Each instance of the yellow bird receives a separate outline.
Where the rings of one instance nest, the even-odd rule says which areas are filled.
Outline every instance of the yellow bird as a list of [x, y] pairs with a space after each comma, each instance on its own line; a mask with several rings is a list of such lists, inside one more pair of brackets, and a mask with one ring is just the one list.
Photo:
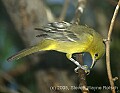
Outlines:
[[37, 52], [42, 51], [55, 50], [61, 52], [66, 53], [66, 57], [77, 65], [77, 68], [74, 70], [78, 70], [80, 68], [84, 70], [87, 70], [87, 67], [85, 66], [81, 66], [77, 61], [72, 58], [72, 54], [76, 53], [89, 52], [91, 56], [93, 61], [92, 62], [91, 68], [92, 68], [96, 61], [102, 57], [104, 55], [105, 51], [105, 45], [103, 39], [101, 35], [91, 28], [90, 28], [87, 26], [83, 26], [69, 23], [65, 22], [53, 22], [55, 23], [50, 23], [48, 24], [44, 27], [40, 28], [36, 28], [36, 30], [40, 30], [44, 32], [43, 34], [35, 36], [38, 37], [44, 37], [44, 39], [42, 41], [35, 45], [29, 48], [23, 50], [12, 56], [8, 58], [8, 61], [16, 60], [31, 54]]

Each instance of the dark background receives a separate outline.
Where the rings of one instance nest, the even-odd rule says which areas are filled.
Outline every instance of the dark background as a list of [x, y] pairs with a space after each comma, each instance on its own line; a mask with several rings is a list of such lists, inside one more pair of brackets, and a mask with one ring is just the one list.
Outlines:
[[[17, 61], [11, 62], [7, 62], [7, 58], [12, 55], [25, 48], [35, 44], [41, 40], [35, 36], [42, 33], [34, 30], [35, 27], [39, 27], [48, 23], [49, 22], [53, 22], [58, 20], [60, 16], [64, 4], [64, 0], [7, 0], [0, 0], [0, 93], [57, 93], [75, 93], [80, 91], [80, 89], [71, 89], [70, 86], [78, 86], [79, 84], [77, 75], [74, 71], [75, 65], [67, 59], [64, 53], [59, 53], [55, 51], [51, 51], [47, 52], [33, 54]], [[107, 34], [110, 23], [115, 7], [117, 3], [117, 0], [88, 0], [84, 12], [81, 16], [80, 20], [82, 25], [87, 25], [91, 27], [103, 35], [104, 38], [107, 38]], [[91, 71], [91, 72], [87, 77], [87, 84], [89, 87], [91, 93], [110, 93], [109, 84], [106, 68], [105, 56], [100, 60], [99, 60], [95, 66]], [[119, 63], [120, 57], [120, 12], [116, 19], [115, 24], [112, 35], [111, 46], [111, 66], [113, 77], [117, 77], [120, 78], [120, 62]], [[77, 0], [70, 0], [69, 6], [66, 13], [65, 21], [69, 22], [73, 19], [77, 5]], [[118, 79], [115, 83], [117, 93], [120, 93], [120, 79]], [[50, 90], [51, 86], [58, 89], [51, 89]], [[94, 89], [100, 87], [103, 89]], [[69, 89], [67, 91], [66, 85]], [[62, 89], [59, 87], [62, 86]]]

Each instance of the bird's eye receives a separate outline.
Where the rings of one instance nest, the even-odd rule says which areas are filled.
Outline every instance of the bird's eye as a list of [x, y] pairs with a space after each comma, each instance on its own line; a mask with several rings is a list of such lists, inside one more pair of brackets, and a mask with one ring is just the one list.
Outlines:
[[95, 57], [98, 57], [98, 53], [97, 54], [96, 52]]

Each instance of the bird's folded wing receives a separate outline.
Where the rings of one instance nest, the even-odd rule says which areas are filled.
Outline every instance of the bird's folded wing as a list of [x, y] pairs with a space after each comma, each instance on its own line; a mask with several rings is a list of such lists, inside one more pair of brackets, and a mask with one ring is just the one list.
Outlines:
[[[52, 39], [65, 42], [75, 42], [88, 43], [92, 41], [93, 39], [93, 38], [92, 34], [87, 31], [84, 31], [88, 29], [88, 27], [82, 26], [73, 26], [72, 24], [65, 22], [53, 22], [55, 23], [50, 23], [46, 26], [42, 28], [36, 28], [36, 30], [44, 31], [42, 32], [44, 33], [36, 36], [37, 37], [44, 37], [44, 39]], [[78, 31], [75, 30], [78, 29]], [[77, 27], [79, 28], [76, 28]]]

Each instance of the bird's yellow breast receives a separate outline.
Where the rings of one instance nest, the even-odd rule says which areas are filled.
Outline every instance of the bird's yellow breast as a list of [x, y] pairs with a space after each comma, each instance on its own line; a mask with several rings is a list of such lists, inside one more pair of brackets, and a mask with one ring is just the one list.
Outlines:
[[77, 42], [64, 42], [58, 41], [55, 46], [56, 46], [55, 50], [60, 52], [69, 53], [79, 53], [85, 51], [85, 50], [87, 46], [85, 44], [81, 44]]

